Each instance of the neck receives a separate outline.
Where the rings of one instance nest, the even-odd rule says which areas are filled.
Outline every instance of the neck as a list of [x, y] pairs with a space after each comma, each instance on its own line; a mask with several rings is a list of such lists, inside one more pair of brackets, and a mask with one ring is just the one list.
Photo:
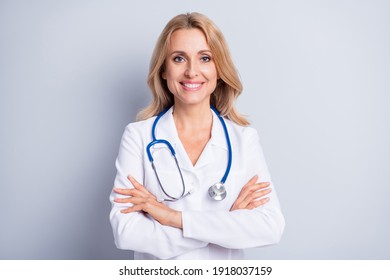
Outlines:
[[195, 131], [199, 129], [211, 128], [212, 122], [212, 113], [209, 105], [205, 106], [188, 106], [184, 107], [180, 106], [174, 106], [174, 110], [173, 115], [176, 127], [181, 130], [188, 130]]

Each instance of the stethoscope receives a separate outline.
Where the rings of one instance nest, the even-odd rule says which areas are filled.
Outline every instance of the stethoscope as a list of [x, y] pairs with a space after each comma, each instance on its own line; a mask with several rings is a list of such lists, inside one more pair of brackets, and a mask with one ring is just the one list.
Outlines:
[[[159, 120], [168, 110], [168, 108], [159, 114], [156, 118], [153, 124], [152, 129], [152, 141], [147, 145], [146, 149], [149, 160], [150, 161], [160, 187], [163, 192], [169, 199], [165, 199], [162, 201], [176, 201], [185, 197], [189, 195], [193, 191], [186, 192], [186, 188], [184, 180], [178, 161], [176, 157], [176, 153], [174, 149], [170, 143], [166, 140], [162, 139], [156, 139], [155, 131], [157, 124]], [[166, 145], [169, 149], [175, 161], [177, 168], [179, 172], [182, 183], [182, 192], [179, 197], [175, 197], [168, 194], [164, 188], [158, 175], [150, 149], [156, 144], [162, 144]], [[221, 123], [223, 127], [227, 143], [228, 149], [228, 161], [226, 170], [220, 182], [215, 183], [208, 189], [208, 193], [210, 197], [214, 200], [219, 201], [224, 199], [227, 194], [225, 186], [225, 183], [229, 174], [232, 162], [232, 151], [230, 139], [226, 124], [220, 114], [213, 106], [209, 107], [214, 111]]]

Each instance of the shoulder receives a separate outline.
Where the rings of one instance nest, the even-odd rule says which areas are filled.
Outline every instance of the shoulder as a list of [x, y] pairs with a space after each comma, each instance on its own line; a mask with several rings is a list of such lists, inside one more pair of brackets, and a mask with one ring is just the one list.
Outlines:
[[229, 133], [242, 140], [243, 141], [253, 139], [255, 138], [258, 139], [258, 133], [256, 129], [250, 126], [243, 126], [239, 125], [232, 121], [224, 118], [225, 122], [227, 125], [229, 132]]
[[152, 117], [145, 120], [133, 122], [128, 124], [125, 129], [127, 131], [142, 131], [150, 127], [151, 128], [156, 117]]
[[151, 118], [144, 120], [130, 123], [126, 126], [123, 134], [123, 138], [124, 140], [129, 139], [131, 139], [143, 142], [142, 139], [147, 139], [150, 137], [153, 124], [153, 123], [156, 118], [157, 117], [151, 117]]

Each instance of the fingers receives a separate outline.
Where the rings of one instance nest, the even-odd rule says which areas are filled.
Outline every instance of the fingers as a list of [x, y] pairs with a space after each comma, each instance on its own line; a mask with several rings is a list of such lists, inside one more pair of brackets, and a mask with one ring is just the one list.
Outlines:
[[168, 209], [172, 211], [172, 209], [170, 209], [165, 205], [156, 201], [156, 200], [152, 199], [149, 197], [145, 198], [137, 197], [129, 197], [131, 198], [115, 199], [115, 202], [124, 203], [132, 203], [133, 205], [125, 209], [123, 209], [119, 212], [126, 214], [136, 212], [143, 212], [151, 214], [155, 219], [159, 221], [156, 217], [156, 216], [163, 215], [163, 211]]
[[248, 205], [255, 201], [259, 201], [258, 199], [262, 197], [271, 193], [272, 189], [268, 188], [269, 189], [259, 190], [261, 191], [252, 192], [252, 193], [247, 195], [241, 204]]
[[119, 212], [126, 214], [134, 212], [138, 212], [143, 210], [143, 206], [141, 205], [135, 205], [133, 206], [122, 210]]
[[255, 201], [252, 202], [245, 208], [251, 210], [263, 205], [269, 202], [270, 200], [270, 198], [268, 197]]
[[148, 212], [148, 208], [149, 210], [150, 208], [158, 205], [161, 204], [154, 199], [150, 197], [128, 197], [124, 198], [118, 198], [114, 199], [114, 202], [119, 203], [130, 203], [134, 205], [120, 211], [122, 213], [126, 213], [124, 214], [135, 212], [139, 212], [143, 211], [144, 212]]
[[136, 189], [140, 190], [144, 189], [143, 185], [141, 184], [137, 181], [130, 175], [126, 178], [132, 183], [132, 184]]
[[152, 197], [156, 199], [156, 197], [149, 192], [143, 185], [138, 182], [130, 175], [127, 177], [130, 182], [131, 182], [135, 189], [136, 189], [142, 192], [146, 195], [152, 196]]
[[146, 189], [143, 185], [136, 181], [133, 177], [129, 175], [128, 178], [128, 179], [134, 187], [135, 188], [114, 188], [113, 190], [115, 193], [127, 196], [140, 197], [148, 198], [147, 197], [157, 200], [157, 198]]
[[243, 187], [239, 195], [236, 200], [231, 207], [231, 211], [239, 209], [253, 209], [262, 205], [268, 202], [270, 198], [263, 198], [267, 195], [273, 190], [270, 188], [270, 182], [264, 182], [256, 183], [258, 179], [257, 175], [253, 176]]
[[258, 176], [255, 176], [243, 187], [236, 201], [239, 204], [243, 202], [249, 195], [260, 190], [262, 190], [267, 188], [270, 186], [270, 182], [263, 182], [255, 184], [256, 181], [253, 179]]
[[114, 188], [114, 192], [118, 193], [119, 194], [127, 196], [125, 197], [116, 198], [115, 197], [114, 202], [121, 203], [129, 203], [136, 204], [145, 203], [147, 202], [152, 203], [157, 202], [157, 199], [152, 195], [149, 192], [145, 193], [139, 190], [135, 189], [128, 189]]
[[259, 182], [261, 183], [257, 183], [252, 185], [247, 185], [243, 187], [243, 191], [249, 193], [247, 192], [252, 192], [260, 189], [264, 189], [270, 186], [270, 182]]
[[270, 186], [270, 182], [262, 182], [252, 185], [248, 186], [244, 186], [240, 193], [240, 195], [246, 196], [250, 194], [251, 193], [268, 188]]
[[139, 204], [144, 203], [148, 200], [146, 198], [140, 197], [127, 197], [125, 198], [116, 198], [115, 197], [114, 202], [121, 203], [126, 203]]
[[123, 195], [131, 196], [146, 197], [145, 193], [140, 191], [136, 189], [128, 189], [114, 188], [114, 192]]
[[244, 187], [253, 185], [257, 182], [258, 176], [259, 175], [256, 175], [254, 176], [250, 179], [246, 185], [244, 185]]
[[[264, 197], [266, 198], [258, 199], [246, 199], [240, 203], [234, 203], [231, 208], [230, 211], [232, 211], [240, 209], [247, 209], [251, 210], [267, 203], [271, 200], [270, 199], [269, 197]], [[272, 191], [267, 191], [267, 193], [260, 196], [260, 195], [257, 196], [261, 197], [267, 194], [271, 192]]]

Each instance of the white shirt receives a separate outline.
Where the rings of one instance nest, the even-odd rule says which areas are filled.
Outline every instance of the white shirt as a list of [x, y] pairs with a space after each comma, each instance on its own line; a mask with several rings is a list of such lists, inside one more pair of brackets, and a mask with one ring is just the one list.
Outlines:
[[[256, 130], [250, 127], [240, 126], [229, 120], [225, 119], [232, 147], [232, 166], [225, 184], [227, 195], [223, 201], [213, 201], [208, 194], [208, 188], [221, 180], [226, 170], [228, 159], [227, 142], [223, 128], [217, 116], [213, 113], [212, 136], [195, 165], [193, 166], [178, 136], [172, 114], [173, 106], [161, 117], [156, 127], [156, 138], [168, 140], [175, 150], [184, 179], [187, 191], [191, 190], [191, 194], [175, 202], [164, 202], [171, 208], [182, 211], [182, 229], [162, 225], [147, 214], [140, 212], [124, 214], [119, 211], [132, 205], [115, 203], [112, 201], [121, 195], [112, 192], [110, 198], [112, 205], [110, 218], [116, 245], [120, 249], [133, 250], [135, 259], [241, 259], [245, 257], [242, 249], [278, 243], [284, 230], [285, 223], [276, 193], [270, 177]], [[117, 172], [114, 187], [121, 188], [133, 188], [126, 176], [131, 175], [160, 200], [167, 199], [160, 187], [146, 152], [146, 147], [152, 140], [152, 126], [156, 116], [146, 120], [129, 124], [126, 128], [122, 138], [116, 164]], [[151, 150], [162, 185], [169, 195], [179, 197], [183, 189], [179, 172], [169, 150], [165, 145], [157, 144]], [[254, 175], [259, 175], [259, 182], [271, 182], [272, 191], [268, 196], [271, 200], [264, 205], [252, 210], [229, 210], [243, 187]]]

